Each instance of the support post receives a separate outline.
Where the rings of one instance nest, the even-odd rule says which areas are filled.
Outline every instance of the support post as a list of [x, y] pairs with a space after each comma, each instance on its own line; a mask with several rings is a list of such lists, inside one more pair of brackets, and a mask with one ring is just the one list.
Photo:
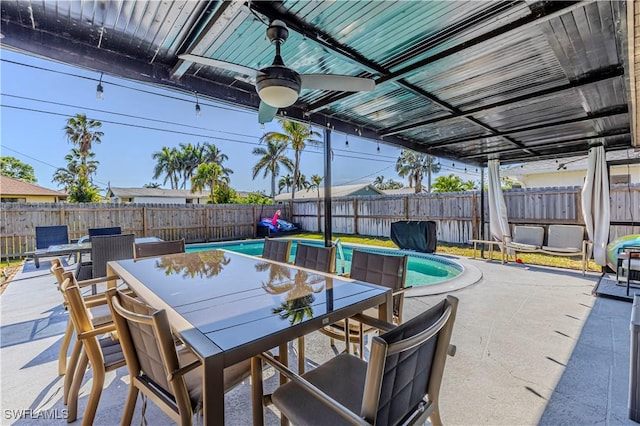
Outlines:
[[[486, 240], [485, 235], [485, 191], [484, 186], [485, 188], [485, 169], [483, 166], [481, 169], [480, 192], [480, 240]], [[481, 245], [481, 258], [484, 258], [484, 245]]]
[[326, 247], [330, 247], [332, 243], [332, 215], [331, 192], [332, 181], [331, 176], [331, 130], [328, 128], [324, 128], [324, 183], [325, 181], [324, 190], [324, 221], [325, 225], [324, 234]]

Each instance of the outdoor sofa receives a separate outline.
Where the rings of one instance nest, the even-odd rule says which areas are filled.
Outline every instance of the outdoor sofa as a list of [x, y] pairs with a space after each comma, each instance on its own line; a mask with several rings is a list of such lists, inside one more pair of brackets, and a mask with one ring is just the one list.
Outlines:
[[542, 226], [526, 226], [516, 225], [514, 229], [513, 241], [504, 243], [507, 253], [512, 252], [517, 255], [518, 252], [529, 253], [542, 253], [555, 256], [576, 257], [581, 257], [582, 263], [582, 271], [584, 276], [586, 270], [588, 257], [592, 243], [585, 238], [585, 230], [583, 226], [573, 225], [549, 225], [547, 232], [546, 245], [544, 244], [545, 238], [545, 228]]

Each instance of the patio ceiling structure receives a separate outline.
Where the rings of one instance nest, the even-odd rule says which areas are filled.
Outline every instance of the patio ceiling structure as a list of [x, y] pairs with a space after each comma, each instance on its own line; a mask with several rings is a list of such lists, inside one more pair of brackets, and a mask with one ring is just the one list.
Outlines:
[[278, 114], [342, 132], [482, 167], [495, 157], [504, 164], [586, 153], [590, 145], [603, 143], [608, 151], [637, 147], [636, 67], [634, 21], [640, 17], [632, 2], [612, 1], [457, 1], [385, 2], [282, 1], [274, 2], [170, 1], [1, 1], [1, 47], [117, 76], [189, 92], [257, 111], [260, 100], [254, 86], [242, 74], [183, 61], [178, 55], [193, 54], [258, 69], [271, 65], [275, 51], [264, 33], [270, 21], [278, 19], [289, 27], [289, 38], [281, 49], [285, 64], [300, 73], [325, 73], [374, 78], [377, 87], [371, 92], [342, 92], [303, 90], [296, 103]]

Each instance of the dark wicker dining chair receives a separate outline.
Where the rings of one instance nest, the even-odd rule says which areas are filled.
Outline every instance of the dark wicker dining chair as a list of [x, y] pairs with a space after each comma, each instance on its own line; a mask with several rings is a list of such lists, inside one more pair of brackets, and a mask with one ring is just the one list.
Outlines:
[[79, 281], [106, 276], [106, 265], [108, 261], [127, 259], [134, 259], [134, 244], [135, 238], [134, 234], [116, 234], [118, 235], [95, 236], [91, 238], [91, 262], [80, 262], [76, 271], [76, 279]]
[[185, 252], [185, 242], [183, 238], [179, 240], [163, 241], [158, 241], [142, 243], [134, 243], [134, 251], [135, 259], [139, 259], [149, 257], [155, 257], [165, 255]]
[[[354, 249], [352, 255], [351, 265], [349, 277], [356, 280], [372, 283], [390, 288], [393, 293], [393, 322], [397, 325], [401, 324], [404, 300], [404, 294], [407, 289], [405, 285], [408, 259], [408, 255], [382, 254], [372, 253]], [[359, 344], [359, 353], [362, 360], [364, 353], [364, 334], [375, 331], [375, 328], [353, 321], [349, 322], [348, 343], [345, 331], [345, 321], [339, 321], [318, 330], [332, 339], [331, 343], [333, 346], [333, 339], [342, 340], [347, 343]], [[364, 313], [370, 316], [378, 316], [375, 308]]]
[[450, 342], [458, 304], [457, 298], [448, 295], [445, 300], [398, 327], [388, 324], [389, 329], [383, 335], [373, 337], [371, 355], [368, 363], [350, 354], [342, 354], [302, 376], [297, 375], [266, 353], [260, 356], [291, 380], [277, 389], [271, 396], [271, 400], [284, 416], [295, 424], [306, 425], [331, 425], [346, 424], [369, 425], [424, 424], [428, 417], [433, 425], [442, 425], [439, 410], [439, 394], [447, 355], [455, 355], [455, 347]]
[[[130, 374], [129, 389], [121, 424], [130, 426], [139, 391], [162, 409], [173, 421], [182, 425], [193, 425], [193, 414], [198, 412], [202, 404], [202, 369], [201, 362], [187, 346], [177, 347], [165, 310], [157, 310], [115, 289], [109, 289], [108, 300]], [[227, 391], [250, 375], [250, 360], [246, 360], [224, 369], [224, 386]]]
[[294, 263], [295, 265], [323, 272], [335, 273], [336, 246], [326, 247], [298, 243], [297, 245]]
[[284, 240], [272, 239], [266, 236], [264, 243], [262, 257], [266, 259], [286, 263], [288, 263], [290, 257], [292, 242], [291, 240]]
[[117, 226], [115, 227], [90, 228], [88, 230], [88, 234], [90, 241], [93, 237], [98, 236], [115, 235], [122, 234], [122, 230], [121, 227]]
[[[335, 273], [336, 246], [327, 247], [303, 244], [298, 242], [297, 246], [294, 264], [302, 267], [328, 273]], [[298, 338], [298, 371], [301, 375], [306, 370], [305, 351], [305, 339], [303, 335]]]

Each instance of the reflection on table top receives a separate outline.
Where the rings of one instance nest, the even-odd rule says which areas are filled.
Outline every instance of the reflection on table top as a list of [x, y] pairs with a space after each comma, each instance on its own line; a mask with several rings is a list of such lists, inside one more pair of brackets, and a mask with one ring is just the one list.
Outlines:
[[145, 300], [154, 306], [163, 305], [172, 309], [225, 351], [266, 335], [272, 334], [326, 315], [359, 302], [384, 295], [389, 289], [336, 276], [298, 268], [293, 266], [220, 250], [178, 254], [139, 260], [122, 260], [110, 263], [115, 271]]

